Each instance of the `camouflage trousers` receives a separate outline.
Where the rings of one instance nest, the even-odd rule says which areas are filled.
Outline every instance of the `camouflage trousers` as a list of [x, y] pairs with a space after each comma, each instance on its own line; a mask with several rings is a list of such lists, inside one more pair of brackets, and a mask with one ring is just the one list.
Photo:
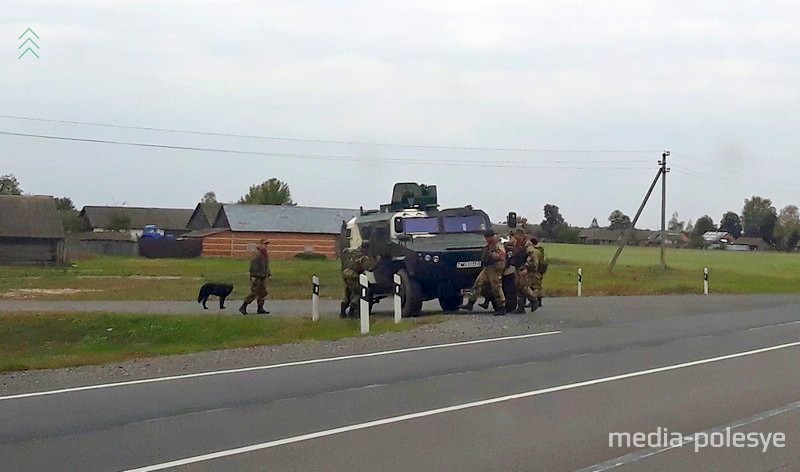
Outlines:
[[352, 308], [357, 309], [360, 303], [361, 289], [358, 273], [351, 269], [346, 269], [343, 271], [344, 291], [344, 296], [343, 303]]
[[251, 277], [251, 288], [250, 293], [244, 300], [245, 303], [248, 304], [257, 299], [259, 304], [263, 304], [263, 303], [268, 294], [266, 283], [266, 278], [262, 277]]
[[530, 275], [530, 284], [531, 290], [534, 296], [538, 298], [542, 298], [543, 288], [543, 274], [537, 272]]
[[519, 303], [524, 304], [524, 300], [532, 301], [540, 296], [541, 290], [541, 275], [537, 271], [536, 273], [517, 271], [517, 287]]
[[489, 286], [489, 294], [501, 307], [505, 305], [506, 300], [502, 288], [502, 274], [503, 270], [493, 267], [485, 267], [480, 272], [472, 288], [468, 299], [470, 304], [475, 303], [484, 286]]

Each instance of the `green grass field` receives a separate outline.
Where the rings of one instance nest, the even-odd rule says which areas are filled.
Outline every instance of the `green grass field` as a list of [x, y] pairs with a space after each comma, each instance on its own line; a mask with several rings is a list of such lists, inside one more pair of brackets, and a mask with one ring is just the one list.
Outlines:
[[[616, 247], [601, 246], [546, 244], [545, 248], [551, 266], [545, 278], [546, 296], [573, 296], [576, 292], [576, 270], [582, 267], [584, 279], [583, 295], [622, 295], [688, 293], [702, 293], [702, 269], [709, 266], [711, 292], [716, 293], [783, 293], [800, 292], [800, 255], [772, 252], [767, 253], [688, 250], [667, 250], [668, 270], [659, 267], [659, 248], [630, 247], [625, 250], [613, 274], [607, 273], [607, 267]], [[234, 298], [242, 298], [248, 289], [247, 261], [214, 258], [173, 260], [157, 259], [99, 257], [75, 261], [76, 267], [60, 268], [0, 267], [0, 299], [145, 300], [190, 300], [195, 298], [199, 286], [206, 281], [232, 282], [236, 287]], [[338, 298], [343, 290], [338, 261], [272, 261], [273, 277], [269, 288], [273, 299], [303, 299], [309, 297], [311, 276], [316, 273], [322, 280], [322, 297]]]
[[[66, 367], [89, 364], [101, 364], [139, 357], [188, 353], [211, 350], [339, 339], [359, 335], [358, 320], [323, 319], [315, 322], [305, 318], [255, 317], [206, 317], [110, 314], [53, 313], [44, 315], [16, 314], [0, 314], [0, 371]], [[445, 317], [427, 317], [407, 320], [396, 326], [391, 319], [374, 319], [371, 325], [370, 335], [411, 329], [423, 324], [441, 322]]]

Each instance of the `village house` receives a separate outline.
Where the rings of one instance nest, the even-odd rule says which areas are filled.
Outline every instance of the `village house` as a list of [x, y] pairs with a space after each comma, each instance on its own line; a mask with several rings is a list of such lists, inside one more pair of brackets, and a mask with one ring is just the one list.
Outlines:
[[61, 218], [57, 210], [54, 198], [50, 196], [8, 196], [2, 195], [0, 201], [0, 264], [18, 265], [33, 264], [60, 264], [66, 261], [64, 235]]
[[[342, 224], [359, 214], [359, 210], [351, 209], [323, 208], [286, 205], [260, 205], [222, 204], [212, 225], [183, 235], [183, 239], [202, 239], [202, 256], [248, 257], [262, 238], [270, 242], [269, 249], [271, 257], [278, 259], [288, 259], [298, 254], [307, 253], [321, 254], [328, 258], [335, 258], [337, 254], [337, 241], [341, 232]], [[193, 215], [194, 224], [202, 220], [198, 213], [206, 213], [199, 205]]]
[[120, 231], [119, 225], [126, 227], [123, 231], [128, 232], [135, 239], [141, 237], [145, 226], [152, 225], [165, 234], [177, 236], [189, 231], [187, 226], [190, 218], [194, 214], [192, 209], [156, 208], [116, 206], [84, 206], [79, 215], [84, 221], [85, 225], [93, 232]]

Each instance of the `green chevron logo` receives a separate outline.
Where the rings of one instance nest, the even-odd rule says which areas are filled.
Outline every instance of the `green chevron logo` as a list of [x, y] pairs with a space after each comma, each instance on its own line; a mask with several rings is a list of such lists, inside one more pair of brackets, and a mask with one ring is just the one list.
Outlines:
[[34, 38], [38, 40], [40, 39], [38, 35], [29, 27], [17, 38], [23, 41], [18, 48], [18, 50], [22, 50], [22, 52], [18, 57], [19, 60], [29, 52], [38, 59], [39, 57], [37, 50], [39, 49], [39, 45], [34, 41]]

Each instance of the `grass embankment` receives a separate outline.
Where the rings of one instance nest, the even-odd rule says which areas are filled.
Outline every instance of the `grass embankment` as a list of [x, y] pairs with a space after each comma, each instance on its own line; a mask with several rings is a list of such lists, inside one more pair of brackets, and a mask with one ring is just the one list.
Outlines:
[[710, 292], [714, 293], [735, 294], [762, 293], [800, 293], [800, 255], [775, 252], [739, 252], [711, 250], [668, 249], [666, 255], [668, 268], [664, 271], [659, 264], [659, 248], [629, 247], [624, 250], [613, 273], [607, 273], [608, 265], [616, 250], [614, 246], [565, 245], [551, 244], [545, 246], [551, 264], [545, 279], [545, 292], [551, 296], [572, 296], [576, 294], [577, 268], [583, 268], [583, 295], [637, 295], [702, 293], [703, 281], [703, 267], [709, 267]]
[[[545, 279], [545, 291], [548, 296], [573, 296], [576, 292], [576, 269], [582, 267], [584, 278], [583, 295], [623, 295], [689, 293], [702, 293], [702, 269], [709, 266], [712, 293], [787, 293], [800, 292], [800, 255], [772, 252], [763, 253], [676, 249], [667, 251], [668, 270], [659, 267], [659, 248], [629, 247], [623, 253], [614, 272], [609, 275], [607, 268], [616, 248], [611, 246], [545, 244], [545, 248], [551, 263]], [[236, 286], [232, 299], [241, 299], [248, 291], [247, 261], [216, 258], [154, 260], [139, 258], [100, 257], [75, 261], [76, 267], [62, 268], [0, 267], [0, 299], [143, 300], [193, 300], [200, 285], [207, 281], [229, 282]], [[338, 299], [343, 289], [338, 260], [313, 261], [290, 260], [272, 262], [273, 279], [270, 284], [271, 299], [305, 299], [310, 297], [310, 277], [316, 273], [322, 280], [321, 295], [325, 298]], [[63, 289], [77, 290], [64, 293]]]
[[[5, 371], [64, 367], [115, 362], [131, 358], [257, 346], [340, 339], [359, 335], [358, 320], [323, 319], [315, 323], [308, 318], [173, 316], [110, 314], [53, 313], [44, 315], [14, 314], [0, 314], [0, 372]], [[423, 324], [441, 322], [444, 317], [427, 317], [404, 321], [396, 326], [391, 319], [374, 319], [371, 325], [371, 334], [408, 330]]]
[[[130, 257], [106, 257], [75, 260], [74, 267], [0, 267], [0, 299], [29, 299], [112, 300], [195, 300], [200, 286], [206, 282], [234, 283], [235, 289], [231, 299], [242, 299], [249, 291], [248, 261], [219, 258], [179, 259], [150, 259]], [[324, 282], [321, 288], [321, 296], [328, 298], [339, 298], [342, 291], [342, 284], [339, 261], [326, 260], [318, 261], [288, 260], [271, 262], [272, 279], [269, 284], [270, 299], [305, 299], [310, 297], [312, 275], [317, 274]]]

